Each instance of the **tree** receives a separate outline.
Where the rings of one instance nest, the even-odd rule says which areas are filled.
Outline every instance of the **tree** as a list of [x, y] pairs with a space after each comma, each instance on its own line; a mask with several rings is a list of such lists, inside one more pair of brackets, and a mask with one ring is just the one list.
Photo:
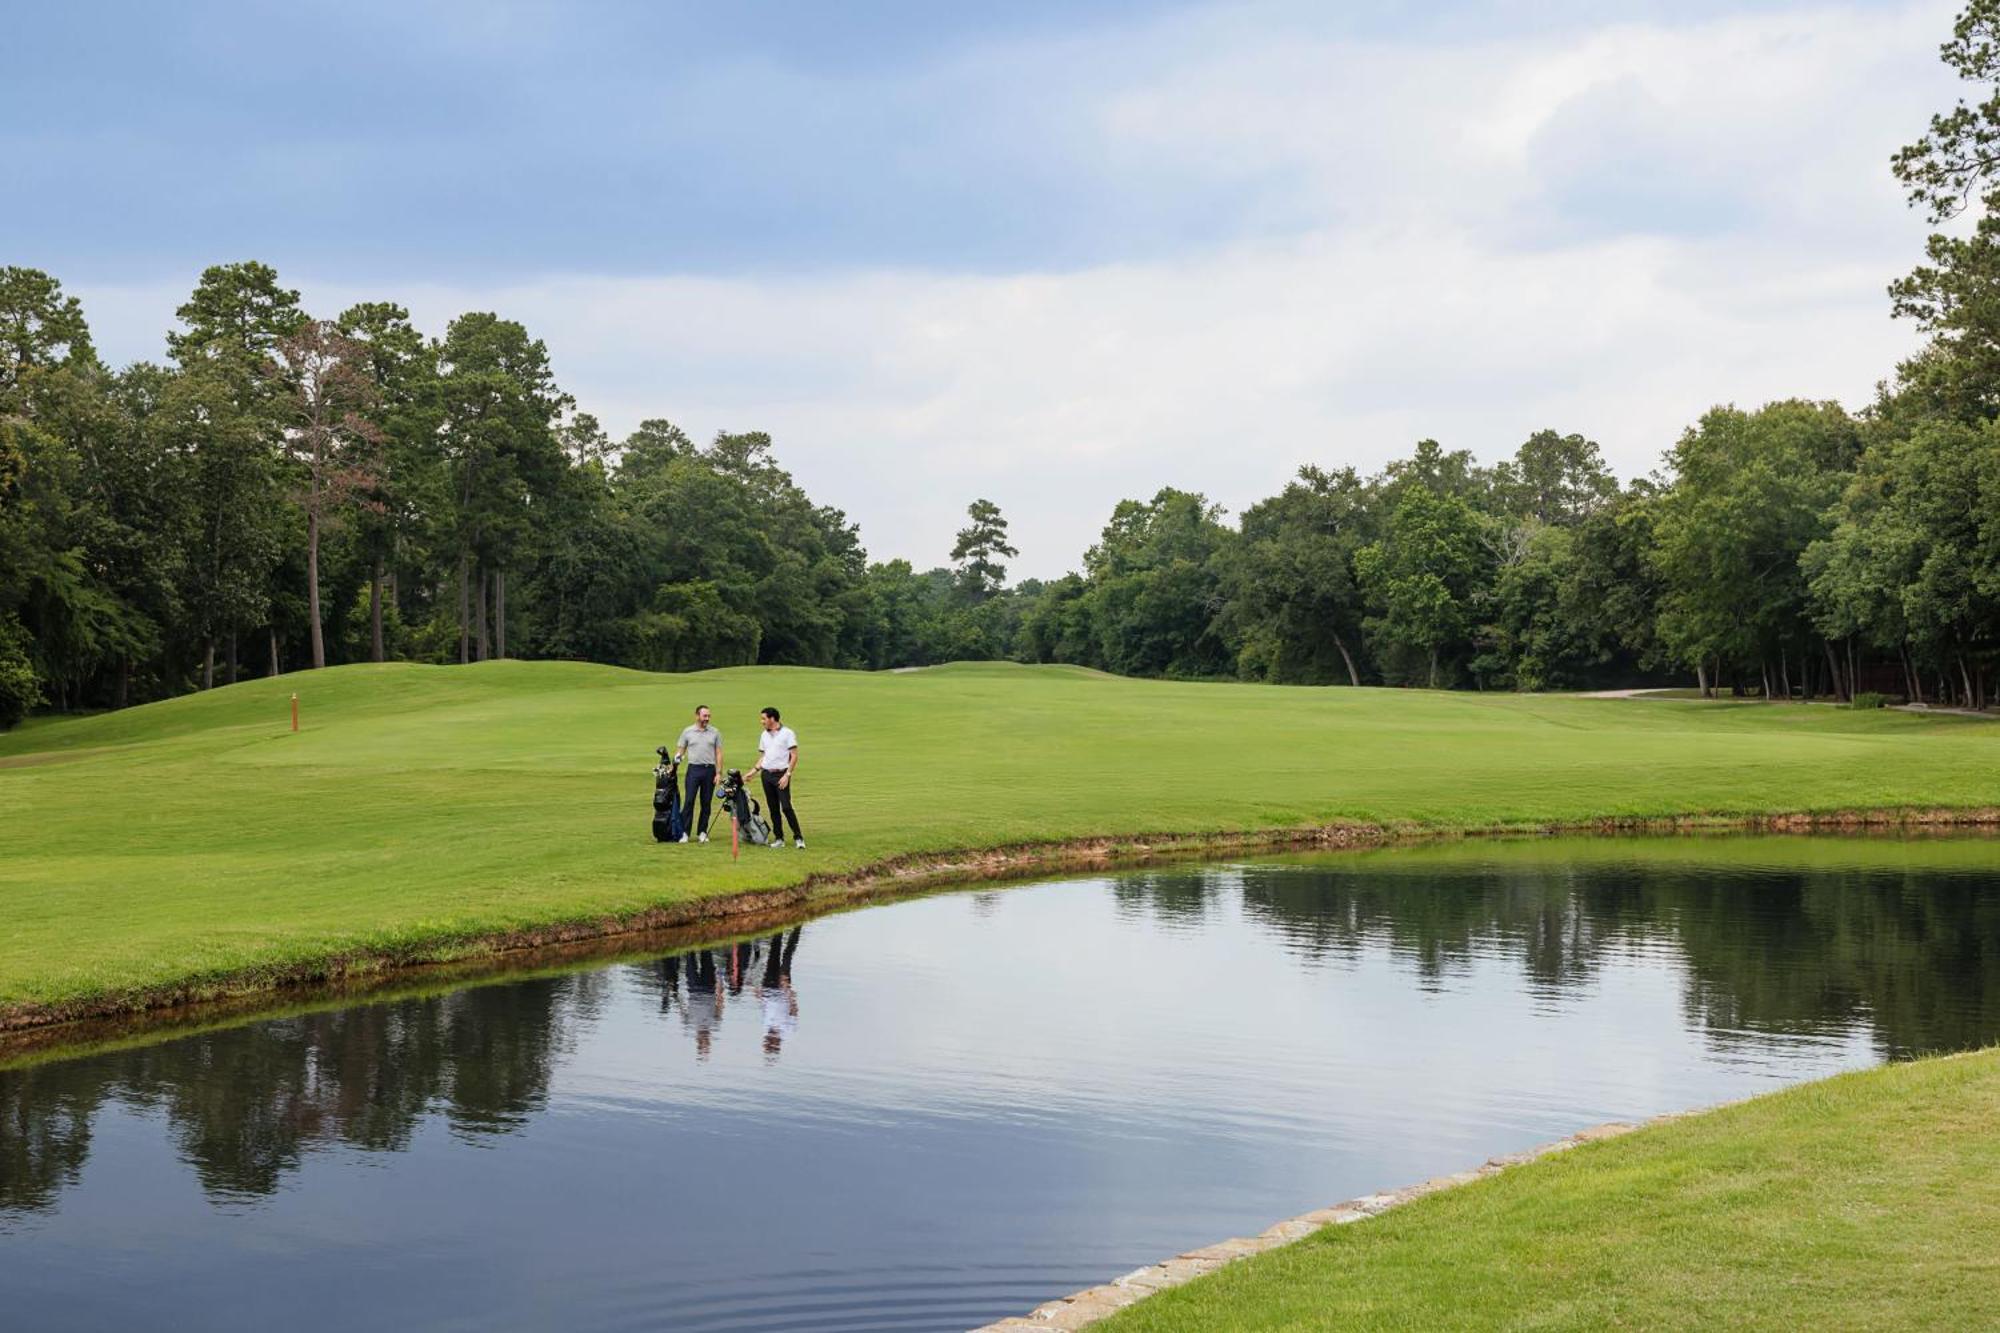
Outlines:
[[43, 697], [40, 678], [32, 660], [33, 639], [18, 618], [18, 605], [26, 599], [31, 566], [46, 563], [49, 553], [36, 524], [28, 522], [26, 486], [31, 466], [31, 451], [37, 443], [17, 413], [0, 416], [0, 569], [8, 573], [0, 589], [0, 673], [0, 731], [17, 724]]
[[1648, 558], [1653, 547], [1658, 487], [1648, 479], [1635, 480], [1610, 506], [1596, 510], [1571, 530], [1572, 558], [1558, 591], [1558, 613], [1569, 628], [1570, 641], [1588, 656], [1575, 662], [1570, 679], [1580, 683], [1587, 678], [1607, 683], [1628, 683], [1665, 667], [1655, 622], [1662, 591]]
[[[1644, 584], [1637, 551], [1616, 540], [1620, 533], [1615, 521], [1575, 528], [1530, 522], [1515, 531], [1519, 543], [1509, 545], [1494, 574], [1476, 636], [1481, 650], [1471, 663], [1474, 675], [1484, 683], [1529, 691], [1581, 688], [1591, 684], [1625, 679], [1646, 662], [1653, 604], [1643, 599]], [[1630, 610], [1620, 602], [1642, 594]]]
[[246, 627], [267, 623], [271, 604], [269, 573], [278, 565], [283, 543], [280, 498], [268, 424], [261, 416], [240, 410], [241, 386], [224, 368], [198, 361], [174, 377], [159, 413], [159, 426], [185, 460], [193, 530], [181, 599], [189, 611], [192, 631], [202, 651], [202, 689], [214, 686], [217, 645]]
[[61, 284], [47, 273], [28, 268], [0, 267], [0, 405], [13, 405], [6, 410], [20, 411], [30, 376], [60, 367], [94, 366], [96, 358], [80, 302], [62, 293]]
[[358, 514], [360, 543], [369, 565], [369, 660], [379, 662], [386, 657], [384, 626], [385, 579], [429, 532], [445, 508], [448, 494], [439, 447], [439, 408], [436, 349], [411, 325], [407, 309], [390, 302], [362, 302], [346, 310], [337, 322], [340, 333], [357, 344], [373, 393], [383, 439], [364, 482]]
[[296, 330], [307, 318], [298, 305], [299, 293], [279, 286], [275, 269], [256, 261], [211, 266], [205, 269], [192, 295], [175, 312], [184, 328], [167, 336], [168, 353], [183, 366], [201, 359], [232, 358], [257, 369], [268, 369], [278, 341]]
[[[459, 661], [488, 658], [490, 650], [506, 656], [506, 575], [532, 533], [537, 502], [552, 492], [566, 462], [555, 432], [556, 421], [572, 401], [556, 385], [544, 343], [530, 338], [522, 325], [490, 313], [470, 313], [453, 320], [438, 351], [441, 436], [453, 491], [453, 538], [457, 556]], [[489, 606], [498, 639], [489, 636]]]
[[17, 652], [28, 662], [35, 682], [31, 693], [65, 709], [80, 701], [95, 681], [116, 665], [121, 703], [133, 660], [158, 651], [166, 608], [145, 595], [174, 574], [177, 532], [171, 518], [174, 476], [162, 467], [134, 476], [133, 434], [111, 377], [95, 356], [81, 308], [50, 276], [28, 269], [0, 269], [0, 490], [0, 619], [11, 620], [9, 656]]
[[1933, 224], [1942, 224], [1971, 209], [1979, 215], [1970, 234], [1933, 233], [1926, 244], [1927, 261], [1889, 287], [1895, 314], [1912, 319], [1934, 338], [1930, 348], [1901, 367], [1904, 381], [1945, 414], [1974, 418], [2000, 414], [2000, 217], [1996, 217], [1995, 171], [2000, 167], [2000, 0], [1971, 0], [1955, 23], [1952, 38], [1941, 46], [1941, 58], [1961, 80], [1983, 90], [1975, 105], [1960, 99], [1950, 111], [1933, 116], [1925, 135], [1896, 153], [1891, 165], [1912, 206], [1922, 209]]
[[1201, 678], [1229, 674], [1234, 663], [1221, 626], [1223, 556], [1235, 535], [1218, 521], [1222, 511], [1201, 495], [1165, 487], [1149, 501], [1119, 501], [1098, 543], [1084, 555], [1088, 588], [1083, 600], [1103, 666], [1117, 673]]
[[692, 458], [698, 451], [691, 438], [671, 421], [655, 418], [644, 420], [618, 447], [616, 470], [620, 479], [630, 483], [659, 476], [677, 461]]
[[967, 510], [969, 525], [958, 532], [951, 554], [961, 587], [969, 599], [975, 603], [983, 601], [1004, 586], [1006, 570], [1000, 559], [1017, 557], [1018, 551], [1007, 542], [1008, 524], [997, 505], [983, 497], [971, 503]]
[[0, 572], [0, 728], [11, 726], [43, 698], [43, 683], [50, 678], [50, 631], [86, 602], [89, 592], [75, 534], [74, 495], [78, 480], [75, 454], [66, 448], [55, 418], [70, 395], [73, 368], [95, 363], [79, 302], [63, 295], [59, 282], [38, 270], [0, 267]]
[[283, 436], [285, 454], [301, 474], [307, 536], [306, 571], [312, 666], [316, 669], [326, 666], [320, 571], [320, 549], [322, 529], [351, 495], [364, 494], [374, 482], [377, 450], [386, 436], [372, 418], [381, 402], [366, 360], [366, 347], [329, 321], [308, 320], [276, 344], [284, 382], [291, 393], [291, 418]]
[[1378, 644], [1378, 656], [1399, 666], [1407, 679], [1410, 659], [1422, 662], [1427, 686], [1438, 688], [1449, 656], [1460, 651], [1471, 633], [1477, 598], [1490, 563], [1480, 516], [1458, 495], [1440, 495], [1420, 483], [1405, 487], [1383, 539], [1360, 549], [1355, 558], [1356, 573], [1377, 611], [1367, 623]]
[[1363, 599], [1353, 571], [1355, 556], [1367, 540], [1372, 492], [1351, 468], [1330, 472], [1308, 466], [1279, 495], [1250, 506], [1241, 519], [1241, 539], [1224, 577], [1231, 632], [1240, 643], [1238, 669], [1245, 677], [1281, 682], [1324, 683], [1343, 673], [1350, 686], [1361, 684], [1355, 656], [1364, 617]]
[[43, 698], [39, 680], [30, 658], [26, 632], [12, 613], [0, 614], [0, 731], [18, 724]]
[[1071, 572], [1038, 588], [1027, 600], [1017, 640], [1017, 654], [1025, 661], [1041, 663], [1061, 663], [1095, 667], [1102, 667], [1102, 654], [1091, 621], [1087, 596], [1091, 587], [1079, 573]]
[[1832, 528], [1827, 516], [1861, 450], [1857, 426], [1837, 404], [1793, 401], [1772, 403], [1752, 413], [1733, 408], [1714, 408], [1676, 444], [1669, 456], [1675, 483], [1657, 501], [1652, 565], [1661, 582], [1660, 638], [1673, 659], [1694, 670], [1706, 690], [1711, 666], [1754, 670], [1769, 697], [1789, 690], [1792, 672], [1821, 651], [1833, 665], [1832, 647], [1820, 641], [1807, 615], [1807, 588], [1801, 560], [1806, 550]]
[[632, 619], [632, 662], [648, 669], [672, 671], [700, 670], [755, 661], [761, 629], [755, 619], [729, 608], [715, 584], [705, 581], [683, 581], [662, 586], [653, 606]]
[[[274, 354], [279, 342], [306, 322], [295, 291], [279, 287], [275, 271], [260, 262], [250, 261], [206, 268], [191, 297], [175, 312], [183, 327], [167, 336], [169, 351], [181, 368], [175, 399], [176, 420], [182, 446], [194, 460], [193, 476], [200, 512], [197, 540], [203, 553], [191, 566], [190, 604], [200, 606], [204, 689], [213, 685], [217, 642], [227, 640], [230, 679], [235, 679], [237, 632], [263, 621], [275, 601], [269, 579], [281, 562], [285, 526], [276, 515], [276, 468], [285, 392]], [[277, 655], [277, 627], [271, 625], [272, 657]]]
[[1373, 483], [1385, 513], [1394, 513], [1406, 489], [1421, 486], [1436, 496], [1456, 498], [1477, 511], [1498, 512], [1493, 499], [1497, 480], [1494, 470], [1479, 466], [1473, 455], [1467, 450], [1446, 450], [1434, 439], [1420, 439], [1409, 458], [1390, 462]]
[[907, 560], [898, 559], [867, 566], [864, 584], [869, 603], [863, 638], [863, 658], [869, 669], [880, 670], [905, 665], [928, 665], [937, 660], [930, 655], [938, 609], [932, 604], [930, 581], [917, 574]]
[[[856, 529], [839, 510], [815, 505], [777, 461], [766, 433], [721, 433], [703, 450], [667, 421], [650, 420], [622, 443], [610, 486], [617, 505], [634, 532], [639, 567], [647, 571], [651, 592], [634, 614], [679, 613], [684, 605], [708, 606], [708, 594], [731, 615], [758, 627], [754, 637], [732, 628], [720, 642], [722, 651], [747, 653], [711, 665], [761, 662], [856, 665], [865, 659], [863, 624], [870, 603], [865, 558]], [[707, 591], [679, 590], [694, 583], [707, 585]]]
[[1832, 529], [1810, 546], [1803, 559], [1815, 624], [1828, 639], [1854, 639], [1897, 656], [1910, 697], [1923, 699], [1923, 674], [1931, 671], [1968, 708], [1984, 704], [1986, 664], [1997, 646], [1992, 627], [2000, 618], [2000, 457], [2000, 425], [1929, 420], [1906, 435], [1893, 435], [1872, 444], [1832, 512]]
[[1551, 429], [1532, 434], [1518, 449], [1513, 459], [1496, 467], [1494, 484], [1506, 512], [1545, 525], [1573, 527], [1611, 503], [1618, 496], [1618, 483], [1603, 462], [1599, 445], [1578, 434], [1559, 435]]
[[573, 469], [596, 467], [600, 472], [615, 450], [612, 442], [596, 417], [588, 413], [578, 411], [558, 427], [557, 438], [564, 455]]

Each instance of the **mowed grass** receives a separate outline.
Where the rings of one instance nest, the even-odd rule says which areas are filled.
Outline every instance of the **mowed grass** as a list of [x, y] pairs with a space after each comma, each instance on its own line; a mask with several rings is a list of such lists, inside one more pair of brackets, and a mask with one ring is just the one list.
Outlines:
[[[442, 954], [458, 939], [788, 883], [905, 854], [1097, 835], [1193, 833], [1357, 821], [1449, 828], [1646, 816], [2000, 805], [2000, 729], [1976, 719], [1806, 707], [1133, 681], [1065, 668], [971, 665], [893, 675], [760, 667], [670, 677], [581, 664], [498, 662], [469, 667], [353, 666], [251, 683], [99, 717], [32, 723], [0, 739], [0, 1007], [72, 1001], [371, 951]], [[752, 765], [757, 708], [776, 703], [801, 736], [798, 800], [810, 847], [803, 852], [657, 846], [648, 833], [652, 746], [672, 741], [697, 702], [714, 708], [732, 765]], [[287, 700], [300, 695], [303, 731], [288, 732]]]
[[1100, 1326], [1108, 1333], [1209, 1329], [1966, 1329], [2000, 1327], [2000, 1052], [1988, 1051], [1845, 1075], [1572, 1150], [1356, 1224], [1335, 1227], [1142, 1302]]

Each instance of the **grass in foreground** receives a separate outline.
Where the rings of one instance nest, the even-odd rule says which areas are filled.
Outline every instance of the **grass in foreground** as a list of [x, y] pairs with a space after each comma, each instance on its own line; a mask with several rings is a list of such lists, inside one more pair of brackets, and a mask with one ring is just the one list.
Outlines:
[[[668, 677], [579, 664], [499, 662], [470, 667], [356, 666], [254, 682], [111, 715], [32, 724], [0, 739], [0, 1008], [71, 1001], [368, 951], [443, 954], [455, 939], [784, 884], [905, 854], [1099, 835], [1214, 832], [1349, 820], [1447, 828], [1627, 817], [2000, 805], [2000, 730], [1974, 719], [1817, 708], [1132, 681], [1063, 668], [968, 666], [886, 676], [770, 667]], [[651, 747], [672, 740], [697, 702], [713, 706], [733, 765], [751, 766], [756, 708], [776, 703], [802, 737], [799, 808], [811, 847], [799, 852], [656, 846], [648, 835]], [[287, 699], [300, 694], [304, 731], [288, 733]]]
[[2000, 1325], [2000, 1062], [1999, 1050], [1844, 1075], [1563, 1153], [1357, 1224], [1336, 1227], [1142, 1302], [1099, 1326], [1111, 1333], [1197, 1329], [1975, 1328]]

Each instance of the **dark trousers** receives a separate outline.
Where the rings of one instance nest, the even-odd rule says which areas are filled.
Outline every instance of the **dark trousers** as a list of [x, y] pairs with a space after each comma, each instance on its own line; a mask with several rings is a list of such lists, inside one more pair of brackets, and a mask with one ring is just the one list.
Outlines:
[[760, 769], [766, 807], [769, 813], [774, 838], [782, 838], [786, 819], [789, 819], [793, 837], [801, 842], [803, 837], [792, 801], [792, 793], [789, 787], [780, 788], [779, 780], [783, 773]]
[[[711, 801], [716, 781], [716, 766], [708, 764], [689, 764], [685, 776], [682, 821], [689, 834], [706, 833], [710, 820]], [[698, 828], [693, 822], [693, 814], [697, 793], [700, 801], [700, 822]]]

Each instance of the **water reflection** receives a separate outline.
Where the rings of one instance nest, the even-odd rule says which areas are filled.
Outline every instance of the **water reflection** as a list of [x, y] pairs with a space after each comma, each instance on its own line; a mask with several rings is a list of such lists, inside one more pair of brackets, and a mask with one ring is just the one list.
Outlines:
[[57, 1186], [75, 1177], [87, 1156], [92, 1115], [104, 1101], [163, 1117], [178, 1155], [193, 1168], [205, 1193], [219, 1201], [270, 1194], [315, 1147], [336, 1143], [373, 1151], [405, 1150], [419, 1121], [435, 1114], [462, 1136], [490, 1135], [516, 1130], [544, 1107], [557, 1057], [605, 984], [602, 975], [583, 973], [556, 979], [267, 1021], [95, 1058], [50, 1064], [0, 1074], [0, 1204], [25, 1208], [52, 1205]]
[[[139, 1191], [210, 1257], [250, 1242], [224, 1225], [175, 1214], [150, 1165], [162, 1144], [198, 1185], [210, 1219], [266, 1210], [303, 1179], [296, 1200], [341, 1199], [391, 1244], [405, 1227], [491, 1244], [492, 1211], [422, 1178], [352, 1178], [355, 1164], [425, 1163], [468, 1194], [500, 1170], [579, 1235], [561, 1282], [608, 1258], [600, 1216], [619, 1213], [637, 1182], [667, 1201], [711, 1170], [750, 1200], [781, 1187], [791, 1201], [781, 1226], [764, 1209], [645, 1261], [680, 1292], [740, 1292], [720, 1271], [753, 1251], [764, 1282], [857, 1262], [843, 1247], [928, 1268], [931, 1288], [972, 1291], [968, 1255], [1027, 1255], [1061, 1223], [1063, 1260], [1037, 1259], [980, 1298], [997, 1315], [1130, 1263], [1347, 1193], [1394, 1183], [1605, 1118], [1710, 1101], [1878, 1057], [1974, 1047], [2000, 1037], [2000, 897], [1991, 872], [1841, 867], [1794, 870], [1647, 860], [1488, 859], [1385, 856], [1195, 868], [928, 900], [820, 921], [804, 981], [811, 1021], [801, 1026], [800, 929], [645, 961], [272, 1020], [0, 1074], [0, 1300], [55, 1300], [66, 1255], [85, 1273], [92, 1247]], [[509, 1150], [502, 1166], [458, 1161], [445, 1145]], [[1136, 1252], [1095, 1252], [1084, 1235], [1131, 1237]], [[57, 1286], [24, 1290], [25, 1256]], [[92, 1171], [93, 1153], [111, 1153], [123, 1175]]]
[[1195, 929], [1226, 906], [1225, 888], [1237, 889], [1244, 914], [1270, 930], [1287, 954], [1304, 966], [1356, 962], [1371, 950], [1387, 950], [1423, 988], [1437, 989], [1484, 957], [1517, 961], [1525, 985], [1553, 999], [1577, 992], [1597, 976], [1605, 959], [1665, 948], [1690, 970], [1685, 996], [1689, 1017], [1720, 1040], [1745, 1031], [1795, 1036], [1864, 1026], [1885, 1059], [1973, 1048], [2000, 1036], [2000, 874], [1862, 869], [1786, 873], [1765, 869], [1605, 866], [1570, 872], [1540, 861], [1525, 866], [1453, 865], [1446, 868], [1353, 858], [1355, 865], [1319, 866], [1307, 875], [1288, 865], [1235, 867], [1202, 875], [1136, 873], [1112, 884], [1122, 915], [1173, 930]]
[[[798, 1003], [791, 972], [803, 927], [762, 939], [740, 942], [717, 949], [704, 948], [666, 957], [638, 970], [637, 975], [657, 988], [659, 1012], [664, 1015], [678, 1014], [681, 1028], [691, 1040], [697, 1059], [705, 1063], [713, 1053], [716, 1034], [732, 1004], [739, 1010], [753, 1005], [764, 1026], [762, 1048], [767, 1059], [774, 1062], [782, 1051], [784, 1039], [797, 1029]], [[745, 987], [753, 976], [756, 980], [746, 998]]]
[[[1621, 867], [1562, 874], [1545, 866], [1402, 871], [1379, 862], [1360, 866], [1259, 866], [1123, 875], [1108, 886], [1122, 914], [1181, 930], [1237, 903], [1299, 965], [1355, 962], [1371, 949], [1386, 949], [1421, 987], [1436, 988], [1483, 956], [1517, 961], [1527, 985], [1553, 996], [1576, 990], [1596, 975], [1605, 957], [1671, 944], [1688, 968], [1683, 1000], [1689, 1017], [1719, 1041], [1749, 1033], [1818, 1034], [1860, 1024], [1886, 1057], [1971, 1048], [2000, 1035], [2000, 897], [1985, 876], [1833, 870], [1807, 874]], [[314, 1146], [331, 1142], [379, 1152], [406, 1148], [419, 1121], [435, 1114], [460, 1135], [508, 1133], [545, 1107], [556, 1060], [600, 1006], [611, 974], [600, 970], [258, 1023], [97, 1058], [0, 1073], [0, 1207], [47, 1208], [88, 1157], [93, 1114], [106, 1099], [163, 1113], [179, 1154], [215, 1199], [269, 1194]], [[707, 1062], [725, 1020], [761, 1028], [761, 1052], [775, 1062], [799, 1024], [792, 970], [803, 928], [767, 938], [687, 951], [629, 969], [656, 992], [659, 1014], [676, 1020], [697, 1061]], [[980, 894], [979, 906], [993, 912], [998, 895]]]
[[[1994, 1040], [2000, 1018], [2000, 883], [1990, 874], [1848, 869], [1798, 873], [1710, 867], [1605, 866], [1566, 871], [1540, 860], [1522, 867], [1459, 865], [1444, 873], [1380, 862], [1303, 876], [1269, 868], [1247, 868], [1241, 878], [1244, 911], [1270, 928], [1293, 956], [1308, 962], [1386, 947], [1426, 985], [1437, 985], [1484, 955], [1517, 959], [1526, 983], [1552, 998], [1575, 992], [1598, 975], [1606, 958], [1665, 948], [1689, 969], [1685, 1001], [1691, 1019], [1720, 1039], [1744, 1031], [1796, 1035], [1864, 1027], [1885, 1059], [1974, 1047]], [[1162, 915], [1178, 920], [1189, 911], [1184, 886], [1161, 885]], [[1128, 888], [1128, 902], [1154, 902], [1142, 882]]]

